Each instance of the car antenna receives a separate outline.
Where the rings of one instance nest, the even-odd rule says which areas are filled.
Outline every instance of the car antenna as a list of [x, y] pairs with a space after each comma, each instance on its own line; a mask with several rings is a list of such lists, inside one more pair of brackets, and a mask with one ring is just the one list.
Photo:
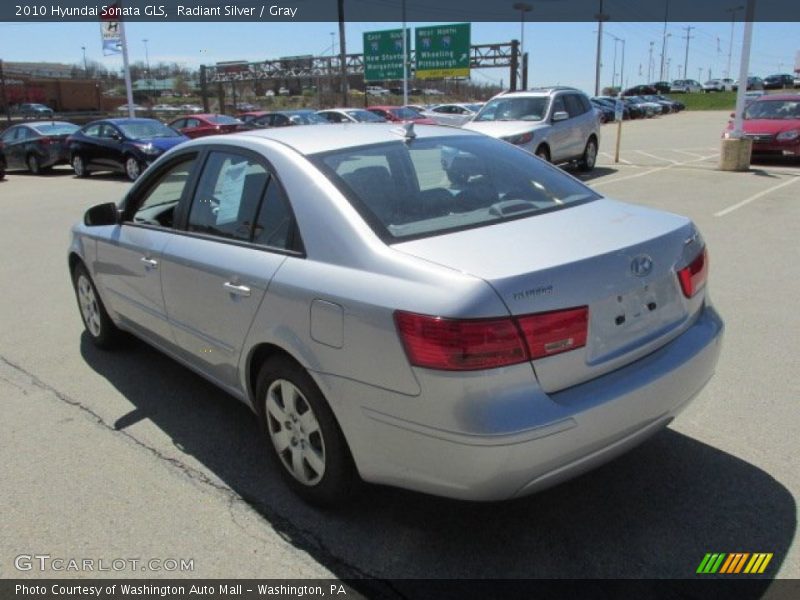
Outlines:
[[403, 136], [405, 141], [409, 142], [417, 137], [417, 135], [414, 130], [414, 124], [413, 120], [403, 124], [399, 127], [392, 130], [393, 133], [399, 134]]

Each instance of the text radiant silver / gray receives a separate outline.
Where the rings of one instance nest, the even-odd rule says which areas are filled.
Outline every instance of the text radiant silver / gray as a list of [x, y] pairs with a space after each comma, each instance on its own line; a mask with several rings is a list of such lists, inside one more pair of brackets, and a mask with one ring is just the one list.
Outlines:
[[703, 240], [687, 218], [603, 198], [565, 173], [513, 145], [469, 131], [437, 127], [397, 128], [389, 124], [340, 124], [265, 130], [199, 140], [179, 145], [154, 163], [120, 203], [93, 207], [73, 230], [69, 263], [88, 337], [101, 346], [111, 346], [121, 330], [131, 331], [251, 406], [262, 423], [268, 444], [288, 484], [308, 500], [321, 503], [342, 501], [361, 479], [462, 499], [489, 500], [521, 496], [572, 477], [625, 451], [668, 424], [711, 377], [719, 355], [723, 326], [707, 295], [708, 260]]

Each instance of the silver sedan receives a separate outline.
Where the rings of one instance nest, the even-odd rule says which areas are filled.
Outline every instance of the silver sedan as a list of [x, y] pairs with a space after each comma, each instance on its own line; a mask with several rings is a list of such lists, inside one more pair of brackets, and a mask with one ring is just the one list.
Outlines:
[[253, 131], [187, 142], [166, 153], [145, 172], [121, 201], [92, 207], [72, 230], [69, 266], [88, 339], [110, 349], [125, 331], [138, 336], [248, 405], [262, 424], [266, 443], [288, 484], [307, 501], [326, 504], [344, 501], [363, 479], [460, 499], [489, 500], [517, 497], [550, 486], [613, 458], [666, 426], [711, 378], [720, 352], [723, 326], [707, 295], [708, 260], [704, 241], [690, 219], [602, 197], [579, 181], [509, 143], [469, 131], [443, 127], [384, 124], [347, 124]]

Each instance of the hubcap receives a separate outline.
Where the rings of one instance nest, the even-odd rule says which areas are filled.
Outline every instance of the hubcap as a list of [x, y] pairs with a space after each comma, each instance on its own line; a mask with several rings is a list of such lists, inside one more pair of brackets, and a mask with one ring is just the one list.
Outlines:
[[288, 380], [277, 379], [269, 387], [266, 397], [266, 406], [268, 430], [273, 445], [285, 468], [302, 484], [310, 486], [317, 484], [324, 475], [326, 462], [325, 446], [319, 423], [310, 405], [298, 388]]
[[126, 162], [126, 168], [128, 177], [132, 180], [137, 179], [140, 173], [140, 169], [139, 164], [135, 159], [129, 158]]
[[101, 326], [100, 313], [93, 287], [88, 279], [85, 275], [80, 275], [78, 279], [77, 286], [78, 298], [83, 319], [86, 326], [91, 335], [98, 337], [101, 332]]

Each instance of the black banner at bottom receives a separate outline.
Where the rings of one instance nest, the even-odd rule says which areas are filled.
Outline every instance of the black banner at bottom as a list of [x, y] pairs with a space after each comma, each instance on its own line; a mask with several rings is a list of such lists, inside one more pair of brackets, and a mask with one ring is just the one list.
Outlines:
[[115, 600], [122, 599], [168, 599], [227, 598], [237, 600], [347, 599], [460, 600], [515, 600], [563, 600], [573, 598], [584, 600], [612, 600], [630, 598], [638, 600], [660, 599], [671, 600], [795, 600], [800, 598], [800, 580], [790, 579], [777, 580], [734, 578], [699, 578], [695, 579], [669, 580], [590, 580], [441, 580], [409, 579], [293, 580], [155, 579], [151, 580], [77, 579], [0, 580], [0, 599], [72, 600], [77, 599]]

